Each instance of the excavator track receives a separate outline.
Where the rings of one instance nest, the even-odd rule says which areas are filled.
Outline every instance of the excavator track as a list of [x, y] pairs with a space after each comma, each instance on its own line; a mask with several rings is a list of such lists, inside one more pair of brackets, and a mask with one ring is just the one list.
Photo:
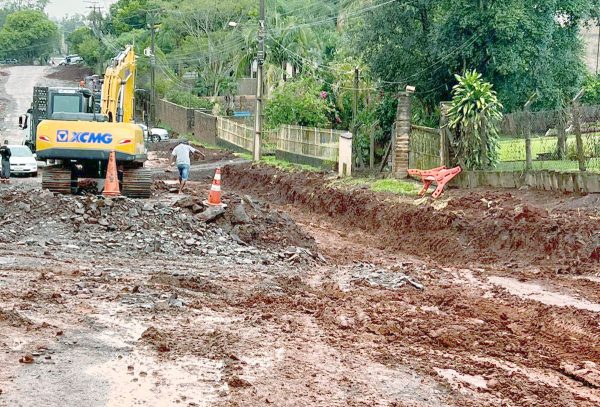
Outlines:
[[55, 192], [68, 195], [72, 193], [71, 188], [71, 170], [67, 168], [57, 167], [48, 167], [43, 171], [42, 180], [42, 188], [50, 190], [51, 192]]
[[123, 174], [122, 191], [122, 195], [132, 198], [150, 198], [152, 191], [152, 174], [150, 170], [142, 168], [137, 168], [135, 169], [126, 169]]

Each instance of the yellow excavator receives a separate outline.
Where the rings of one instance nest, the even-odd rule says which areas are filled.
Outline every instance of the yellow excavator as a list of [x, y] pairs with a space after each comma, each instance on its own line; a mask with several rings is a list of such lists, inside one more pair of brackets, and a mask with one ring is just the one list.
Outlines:
[[101, 185], [105, 177], [110, 151], [115, 151], [122, 193], [126, 196], [137, 198], [146, 198], [150, 196], [152, 183], [151, 172], [143, 167], [147, 157], [143, 129], [133, 121], [134, 114], [135, 74], [136, 62], [133, 47], [129, 46], [113, 60], [105, 72], [101, 95], [100, 112], [97, 111], [93, 92], [82, 86], [78, 88], [61, 88], [35, 87], [32, 107], [28, 112], [30, 116], [21, 116], [18, 123], [22, 129], [27, 128], [27, 120], [31, 117], [31, 126], [30, 135], [26, 143], [37, 154], [37, 158], [46, 161], [48, 166], [43, 172], [42, 187], [55, 192], [69, 194], [78, 191], [78, 179], [97, 179]]

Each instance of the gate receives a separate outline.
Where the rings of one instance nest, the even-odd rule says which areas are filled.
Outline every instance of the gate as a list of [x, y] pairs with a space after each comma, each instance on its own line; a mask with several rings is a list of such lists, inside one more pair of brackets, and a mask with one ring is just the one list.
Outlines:
[[440, 141], [441, 137], [438, 129], [412, 125], [409, 142], [409, 168], [414, 169], [429, 169], [441, 166]]

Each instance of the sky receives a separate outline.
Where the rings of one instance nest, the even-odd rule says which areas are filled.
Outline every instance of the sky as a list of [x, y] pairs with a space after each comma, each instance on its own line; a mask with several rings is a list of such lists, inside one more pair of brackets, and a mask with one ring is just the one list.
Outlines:
[[[51, 18], [60, 19], [67, 14], [71, 15], [76, 14], [86, 14], [90, 11], [85, 7], [92, 6], [92, 1], [80, 0], [50, 0], [50, 4], [46, 7], [46, 11]], [[103, 7], [102, 11], [106, 11], [109, 5], [117, 1], [115, 0], [97, 0], [98, 6]]]

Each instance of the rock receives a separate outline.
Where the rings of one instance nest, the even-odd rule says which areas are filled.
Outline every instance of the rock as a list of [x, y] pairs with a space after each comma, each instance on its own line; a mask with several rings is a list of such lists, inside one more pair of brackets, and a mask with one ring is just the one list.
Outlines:
[[183, 305], [183, 301], [179, 299], [178, 298], [177, 293], [173, 293], [170, 297], [168, 301], [168, 304], [171, 306], [178, 307], [182, 307]]
[[161, 300], [160, 301], [156, 301], [154, 304], [154, 309], [157, 310], [161, 311], [166, 310], [169, 308], [169, 304], [167, 301]]
[[107, 219], [105, 218], [101, 218], [98, 220], [98, 224], [102, 226], [106, 226], [105, 227], [109, 225], [109, 223]]
[[228, 379], [227, 381], [228, 385], [233, 388], [243, 388], [250, 387], [253, 385], [252, 384], [245, 380], [235, 375]]
[[196, 242], [196, 240], [192, 238], [190, 239], [188, 239], [185, 241], [186, 245], [191, 246], [195, 244]]
[[85, 214], [85, 209], [81, 207], [79, 207], [74, 210], [75, 215], [76, 214], [81, 215]]
[[151, 203], [148, 203], [144, 204], [144, 205], [142, 210], [145, 211], [153, 211], [154, 209], [154, 205]]
[[19, 359], [20, 364], [21, 363], [28, 364], [32, 364], [34, 361], [33, 357], [31, 354], [27, 354], [23, 356]]
[[190, 208], [194, 206], [196, 204], [195, 203], [192, 197], [186, 197], [179, 199], [175, 204], [175, 206], [183, 208]]
[[237, 224], [242, 224], [249, 223], [252, 221], [251, 219], [246, 212], [243, 202], [239, 204], [234, 207], [233, 212], [233, 216], [232, 223]]
[[135, 208], [130, 208], [128, 212], [128, 216], [134, 218], [139, 216], [139, 213], [137, 209]]
[[204, 207], [197, 204], [194, 204], [192, 208], [192, 212], [194, 213], [198, 213], [202, 211], [203, 211]]
[[214, 220], [218, 217], [223, 215], [225, 211], [225, 209], [221, 207], [217, 206], [209, 206], [205, 211], [198, 215], [199, 218], [204, 221], [208, 223]]
[[23, 211], [27, 213], [29, 213], [31, 210], [31, 206], [29, 204], [21, 202], [21, 203], [18, 204], [18, 208]]

